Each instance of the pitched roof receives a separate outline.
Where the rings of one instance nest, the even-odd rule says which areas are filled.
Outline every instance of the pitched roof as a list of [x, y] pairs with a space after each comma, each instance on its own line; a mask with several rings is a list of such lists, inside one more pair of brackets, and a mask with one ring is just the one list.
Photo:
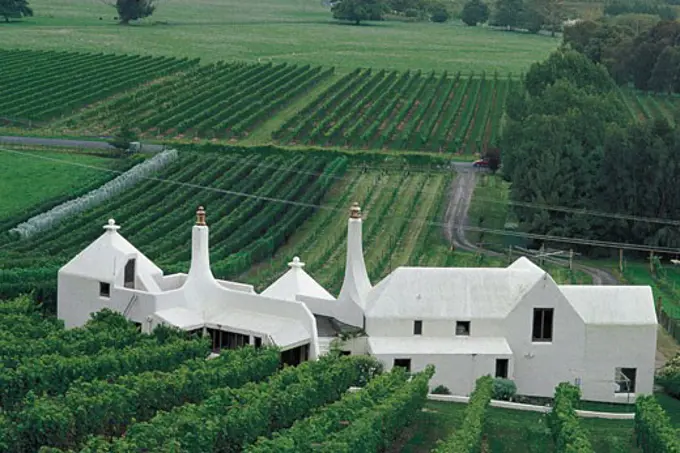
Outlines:
[[335, 298], [308, 274], [302, 268], [305, 264], [300, 262], [299, 258], [295, 257], [289, 265], [292, 268], [261, 293], [264, 296], [286, 300], [295, 301], [297, 295], [302, 295], [322, 299], [335, 300]]
[[650, 286], [595, 286], [566, 285], [558, 287], [586, 324], [600, 325], [640, 325], [657, 324], [657, 320], [652, 292]]
[[512, 351], [504, 337], [427, 337], [411, 336], [407, 337], [368, 337], [368, 343], [371, 354], [386, 354], [395, 355], [441, 354], [462, 355], [470, 354], [503, 355], [512, 355]]
[[60, 272], [91, 278], [103, 281], [111, 281], [117, 272], [121, 271], [125, 265], [128, 258], [132, 255], [136, 255], [136, 274], [141, 275], [147, 275], [162, 274], [161, 269], [145, 256], [114, 229], [108, 230], [61, 268]]
[[305, 343], [309, 343], [312, 339], [310, 334], [301, 323], [293, 318], [276, 316], [263, 313], [251, 312], [235, 309], [231, 309], [207, 320], [207, 324], [211, 324], [220, 325], [223, 330], [237, 330], [242, 329], [255, 332], [259, 332], [269, 335], [273, 340], [277, 346], [284, 350], [299, 346]]
[[391, 318], [430, 319], [434, 318], [455, 319], [505, 318], [523, 296], [545, 273], [534, 269], [524, 269], [524, 264], [515, 268], [422, 268], [399, 267], [369, 293], [366, 313], [366, 317]]

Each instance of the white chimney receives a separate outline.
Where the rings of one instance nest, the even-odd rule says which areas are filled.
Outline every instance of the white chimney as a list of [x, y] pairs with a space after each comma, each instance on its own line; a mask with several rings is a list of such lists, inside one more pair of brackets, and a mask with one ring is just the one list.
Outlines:
[[350, 211], [350, 217], [348, 223], [348, 235], [347, 250], [345, 274], [343, 284], [338, 298], [338, 302], [350, 300], [359, 307], [365, 309], [366, 296], [372, 287], [367, 273], [363, 255], [362, 236], [362, 227], [361, 210], [358, 203], [354, 203]]
[[192, 280], [199, 280], [215, 281], [210, 267], [209, 252], [209, 229], [205, 221], [206, 214], [204, 209], [201, 205], [197, 211], [197, 221], [192, 230], [192, 253], [190, 267], [187, 281]]

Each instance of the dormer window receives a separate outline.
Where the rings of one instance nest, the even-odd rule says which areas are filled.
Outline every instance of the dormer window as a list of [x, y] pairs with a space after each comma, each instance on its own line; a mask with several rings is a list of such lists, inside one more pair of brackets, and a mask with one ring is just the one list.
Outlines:
[[105, 282], [100, 282], [100, 295], [101, 297], [110, 298], [110, 284]]
[[470, 321], [457, 321], [456, 324], [456, 336], [469, 336], [470, 334]]
[[416, 320], [415, 322], [414, 320], [413, 334], [416, 335], [422, 335], [422, 321], [420, 320]]

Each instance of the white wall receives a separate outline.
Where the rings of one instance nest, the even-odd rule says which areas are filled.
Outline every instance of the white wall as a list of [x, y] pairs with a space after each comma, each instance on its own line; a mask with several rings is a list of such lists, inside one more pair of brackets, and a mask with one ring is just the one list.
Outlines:
[[511, 356], [473, 355], [415, 355], [411, 356], [394, 354], [372, 354], [384, 364], [385, 370], [391, 370], [395, 359], [411, 359], [411, 372], [423, 371], [427, 365], [431, 364], [435, 366], [435, 373], [430, 382], [430, 387], [433, 388], [439, 385], [445, 385], [454, 395], [469, 395], [474, 389], [476, 379], [487, 374], [494, 376], [495, 372], [495, 359], [500, 358], [510, 358], [509, 371], [509, 378], [512, 378], [513, 366]]
[[390, 337], [399, 336], [401, 337], [413, 335], [414, 320], [422, 320], [422, 336], [427, 337], [442, 337], [451, 338], [455, 336], [456, 324], [457, 321], [470, 321], [470, 336], [477, 337], [497, 337], [501, 334], [504, 320], [500, 319], [434, 319], [418, 318], [414, 319], [386, 318], [366, 318], [366, 331], [369, 336], [375, 336]]
[[[573, 308], [559, 290], [552, 278], [548, 276], [544, 279], [540, 279], [518, 304], [506, 320], [504, 333], [498, 333], [505, 336], [514, 355], [515, 360], [514, 375], [519, 394], [546, 397], [552, 397], [557, 384], [564, 381], [574, 383], [574, 379], [583, 375], [583, 369], [585, 342], [585, 325]], [[554, 308], [553, 329], [553, 341], [549, 343], [532, 343], [533, 308]]]
[[98, 311], [106, 307], [110, 307], [110, 299], [100, 297], [100, 288], [99, 281], [71, 275], [60, 272], [58, 275], [58, 293], [57, 314], [58, 318], [63, 320], [66, 328], [78, 327], [84, 325], [90, 318], [90, 314]]
[[618, 326], [588, 325], [586, 329], [585, 373], [582, 378], [582, 389], [583, 399], [590, 400], [614, 402], [635, 402], [634, 395], [629, 399], [627, 394], [616, 394], [613, 389], [616, 368], [636, 368], [636, 394], [652, 394], [654, 385], [655, 358], [657, 329], [656, 325], [640, 326]]

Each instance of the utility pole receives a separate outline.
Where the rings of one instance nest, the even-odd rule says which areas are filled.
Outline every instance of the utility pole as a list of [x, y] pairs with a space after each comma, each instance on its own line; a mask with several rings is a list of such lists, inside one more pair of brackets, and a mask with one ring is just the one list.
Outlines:
[[649, 263], [650, 261], [650, 274], [654, 274], [653, 258], [654, 254], [653, 250], [650, 250]]
[[621, 274], [623, 274], [624, 269], [623, 268], [623, 250], [624, 249], [620, 248], [619, 253], [619, 269]]
[[512, 246], [511, 244], [508, 248], [508, 265], [510, 265], [512, 261]]
[[544, 257], [545, 245], [543, 242], [539, 251], [540, 256], [539, 259], [540, 266], [542, 269], [544, 262]]
[[574, 254], [573, 249], [570, 249], [569, 256], [569, 270], [572, 271], [573, 269], [573, 258]]

